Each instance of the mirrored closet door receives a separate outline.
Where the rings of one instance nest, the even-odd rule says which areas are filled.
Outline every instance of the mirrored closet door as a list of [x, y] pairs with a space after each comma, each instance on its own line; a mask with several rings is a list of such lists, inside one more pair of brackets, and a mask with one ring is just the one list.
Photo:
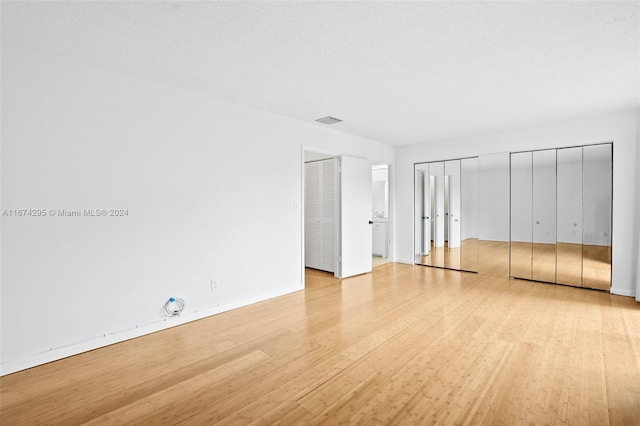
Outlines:
[[415, 262], [422, 265], [477, 272], [478, 264], [478, 228], [477, 224], [478, 194], [477, 186], [478, 158], [467, 158], [444, 161], [415, 164]]
[[583, 224], [582, 259], [582, 286], [596, 289], [609, 290], [611, 285], [611, 246], [612, 215], [612, 144], [602, 144], [583, 147]]
[[582, 206], [582, 177], [583, 173], [582, 154], [582, 147], [557, 149], [557, 269], [556, 282], [563, 284], [575, 286], [581, 286], [582, 280], [582, 220], [583, 215]]
[[612, 194], [612, 143], [587, 146], [515, 153], [511, 154], [511, 218], [510, 277], [607, 290], [611, 284], [611, 216]]
[[532, 190], [532, 215], [533, 219], [532, 230], [532, 265], [531, 278], [536, 281], [555, 282], [556, 278], [556, 150], [533, 151]]
[[510, 273], [514, 278], [532, 279], [533, 232], [533, 152], [524, 152], [511, 154], [511, 222], [510, 263]]
[[479, 162], [477, 157], [461, 159], [460, 163], [460, 251], [460, 269], [462, 270], [475, 272], [479, 271], [479, 177]]
[[510, 210], [510, 153], [495, 153], [479, 156], [478, 165], [478, 273], [485, 275], [508, 278], [509, 274]]

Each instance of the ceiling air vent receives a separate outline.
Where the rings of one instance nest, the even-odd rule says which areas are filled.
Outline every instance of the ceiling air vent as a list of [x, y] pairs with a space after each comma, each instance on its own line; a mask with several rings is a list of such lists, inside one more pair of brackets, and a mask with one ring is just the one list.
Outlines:
[[343, 121], [343, 120], [334, 117], [329, 116], [322, 118], [321, 118], [314, 121], [329, 125], [337, 123]]

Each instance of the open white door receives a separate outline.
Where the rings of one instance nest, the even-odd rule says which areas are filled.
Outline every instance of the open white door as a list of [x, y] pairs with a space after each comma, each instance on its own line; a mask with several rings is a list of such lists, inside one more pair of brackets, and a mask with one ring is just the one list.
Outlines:
[[340, 239], [340, 254], [341, 258], [340, 277], [344, 278], [373, 271], [372, 270], [372, 180], [371, 163], [366, 160], [349, 157], [340, 157], [341, 162], [340, 195], [341, 232]]

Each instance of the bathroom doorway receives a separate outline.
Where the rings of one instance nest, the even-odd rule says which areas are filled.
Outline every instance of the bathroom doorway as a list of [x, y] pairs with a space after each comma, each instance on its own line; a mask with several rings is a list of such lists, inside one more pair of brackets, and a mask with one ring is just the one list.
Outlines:
[[385, 164], [381, 164], [372, 166], [372, 265], [375, 267], [389, 262], [390, 257], [390, 223], [389, 219], [390, 215], [389, 180], [389, 166]]

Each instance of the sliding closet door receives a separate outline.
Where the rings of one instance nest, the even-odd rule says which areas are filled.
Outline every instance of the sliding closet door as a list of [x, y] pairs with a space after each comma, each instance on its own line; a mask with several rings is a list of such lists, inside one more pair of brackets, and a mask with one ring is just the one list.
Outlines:
[[582, 179], [583, 174], [582, 167], [582, 147], [557, 149], [557, 270], [556, 283], [578, 286], [582, 286], [582, 219], [583, 215], [582, 206]]
[[532, 225], [533, 201], [533, 152], [511, 153], [511, 233], [510, 256], [510, 275], [517, 278], [532, 279], [533, 232]]
[[556, 150], [533, 151], [532, 198], [532, 212], [533, 216], [532, 231], [532, 273], [530, 277], [534, 280], [555, 283], [556, 279]]
[[583, 282], [583, 286], [596, 289], [609, 290], [611, 285], [611, 244], [612, 168], [612, 144], [607, 144], [583, 147]]

